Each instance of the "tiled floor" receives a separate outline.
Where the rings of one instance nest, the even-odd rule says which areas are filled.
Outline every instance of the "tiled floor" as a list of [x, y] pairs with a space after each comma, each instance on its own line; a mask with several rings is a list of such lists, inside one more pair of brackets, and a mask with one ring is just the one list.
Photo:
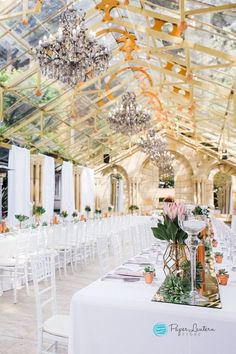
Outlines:
[[[30, 286], [30, 296], [27, 295], [24, 288], [18, 291], [18, 303], [13, 305], [13, 298], [12, 291], [4, 292], [3, 296], [0, 299], [0, 354], [36, 354], [36, 314], [34, 293], [32, 283]], [[69, 314], [70, 301], [73, 294], [95, 280], [99, 277], [99, 267], [96, 265], [90, 265], [72, 275], [69, 271], [67, 277], [60, 280], [57, 275], [57, 299], [59, 312], [63, 314]]]

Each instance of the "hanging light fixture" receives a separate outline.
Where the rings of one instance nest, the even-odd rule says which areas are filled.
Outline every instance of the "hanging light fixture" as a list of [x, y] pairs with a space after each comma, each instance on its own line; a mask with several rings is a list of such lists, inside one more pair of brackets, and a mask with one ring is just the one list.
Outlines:
[[109, 113], [108, 120], [111, 126], [116, 132], [128, 135], [136, 134], [143, 130], [147, 128], [151, 118], [151, 113], [147, 110], [138, 105], [136, 101], [136, 96], [134, 92], [126, 92], [122, 97], [122, 103]]
[[91, 77], [107, 70], [111, 56], [106, 46], [98, 42], [95, 38], [95, 34], [88, 31], [85, 25], [85, 19], [86, 13], [81, 10], [77, 11], [74, 7], [69, 7], [61, 14], [60, 18], [58, 32], [54, 35], [50, 34], [48, 38], [45, 35], [42, 41], [40, 40], [37, 48], [36, 49], [36, 53], [42, 73], [49, 78], [59, 80], [66, 84], [73, 86], [77, 85], [80, 82], [84, 82]]
[[138, 146], [140, 147], [143, 152], [150, 156], [151, 161], [157, 166], [158, 166], [161, 172], [161, 174], [170, 174], [173, 172], [173, 168], [174, 156], [170, 153], [172, 152], [167, 151], [167, 144], [165, 140], [161, 137], [155, 129], [149, 129], [147, 133], [145, 138], [141, 138], [139, 142], [138, 141]]

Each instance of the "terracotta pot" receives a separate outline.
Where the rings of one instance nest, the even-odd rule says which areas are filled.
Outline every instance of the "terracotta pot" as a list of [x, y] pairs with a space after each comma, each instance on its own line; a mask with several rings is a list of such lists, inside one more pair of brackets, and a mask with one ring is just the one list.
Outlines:
[[229, 277], [229, 275], [227, 274], [218, 274], [218, 275], [217, 277], [220, 285], [227, 285]]
[[144, 272], [143, 275], [144, 273], [144, 277], [145, 281], [147, 284], [151, 284], [153, 282], [155, 274], [154, 272]]
[[218, 241], [212, 241], [212, 245], [213, 247], [217, 247], [218, 245]]
[[215, 256], [216, 263], [222, 263], [223, 257], [224, 256]]

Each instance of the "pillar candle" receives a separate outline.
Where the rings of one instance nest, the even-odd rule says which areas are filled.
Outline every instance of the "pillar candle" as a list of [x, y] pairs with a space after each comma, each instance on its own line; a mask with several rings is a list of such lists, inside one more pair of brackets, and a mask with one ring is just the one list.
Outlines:
[[197, 249], [197, 258], [198, 262], [200, 262], [202, 266], [202, 274], [201, 272], [202, 283], [200, 291], [202, 293], [204, 292], [206, 288], [205, 279], [205, 247], [204, 243], [200, 243]]

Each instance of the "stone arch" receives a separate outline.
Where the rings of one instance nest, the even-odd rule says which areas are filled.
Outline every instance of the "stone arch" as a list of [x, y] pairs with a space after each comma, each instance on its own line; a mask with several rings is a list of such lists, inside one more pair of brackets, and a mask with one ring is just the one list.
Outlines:
[[114, 172], [115, 171], [121, 176], [124, 182], [124, 211], [127, 213], [130, 202], [129, 197], [130, 193], [129, 188], [129, 179], [127, 171], [121, 166], [116, 164], [109, 166], [102, 171], [103, 182], [104, 188], [102, 188], [104, 194], [100, 196], [101, 204], [101, 208], [107, 208], [110, 203], [110, 197], [109, 195], [110, 191], [109, 187], [110, 181], [110, 177]]
[[[171, 149], [167, 149], [175, 156], [176, 160], [174, 167], [175, 184], [175, 188], [174, 193], [170, 190], [166, 192], [167, 196], [169, 195], [175, 197], [176, 200], [187, 202], [193, 202], [193, 171], [192, 167], [186, 157], [180, 153]], [[139, 171], [140, 181], [140, 198], [142, 201], [142, 205], [144, 210], [150, 208], [153, 206], [159, 206], [159, 195], [163, 193], [159, 188], [159, 168], [153, 165], [149, 157], [147, 157], [143, 162]]]
[[[227, 213], [227, 214], [231, 213], [235, 214], [236, 212], [236, 168], [225, 163], [214, 163], [209, 167], [208, 172], [208, 179], [212, 184], [212, 201], [213, 199], [214, 179], [218, 173], [222, 173], [227, 174], [230, 178], [230, 182], [228, 181], [224, 187], [223, 196], [222, 195], [223, 202], [222, 206], [220, 208], [222, 213]], [[214, 205], [214, 200], [213, 203]]]
[[179, 152], [170, 149], [169, 151], [175, 156], [174, 170], [175, 188], [175, 199], [178, 201], [186, 202], [190, 203], [193, 202], [193, 170], [191, 165], [187, 158]]

